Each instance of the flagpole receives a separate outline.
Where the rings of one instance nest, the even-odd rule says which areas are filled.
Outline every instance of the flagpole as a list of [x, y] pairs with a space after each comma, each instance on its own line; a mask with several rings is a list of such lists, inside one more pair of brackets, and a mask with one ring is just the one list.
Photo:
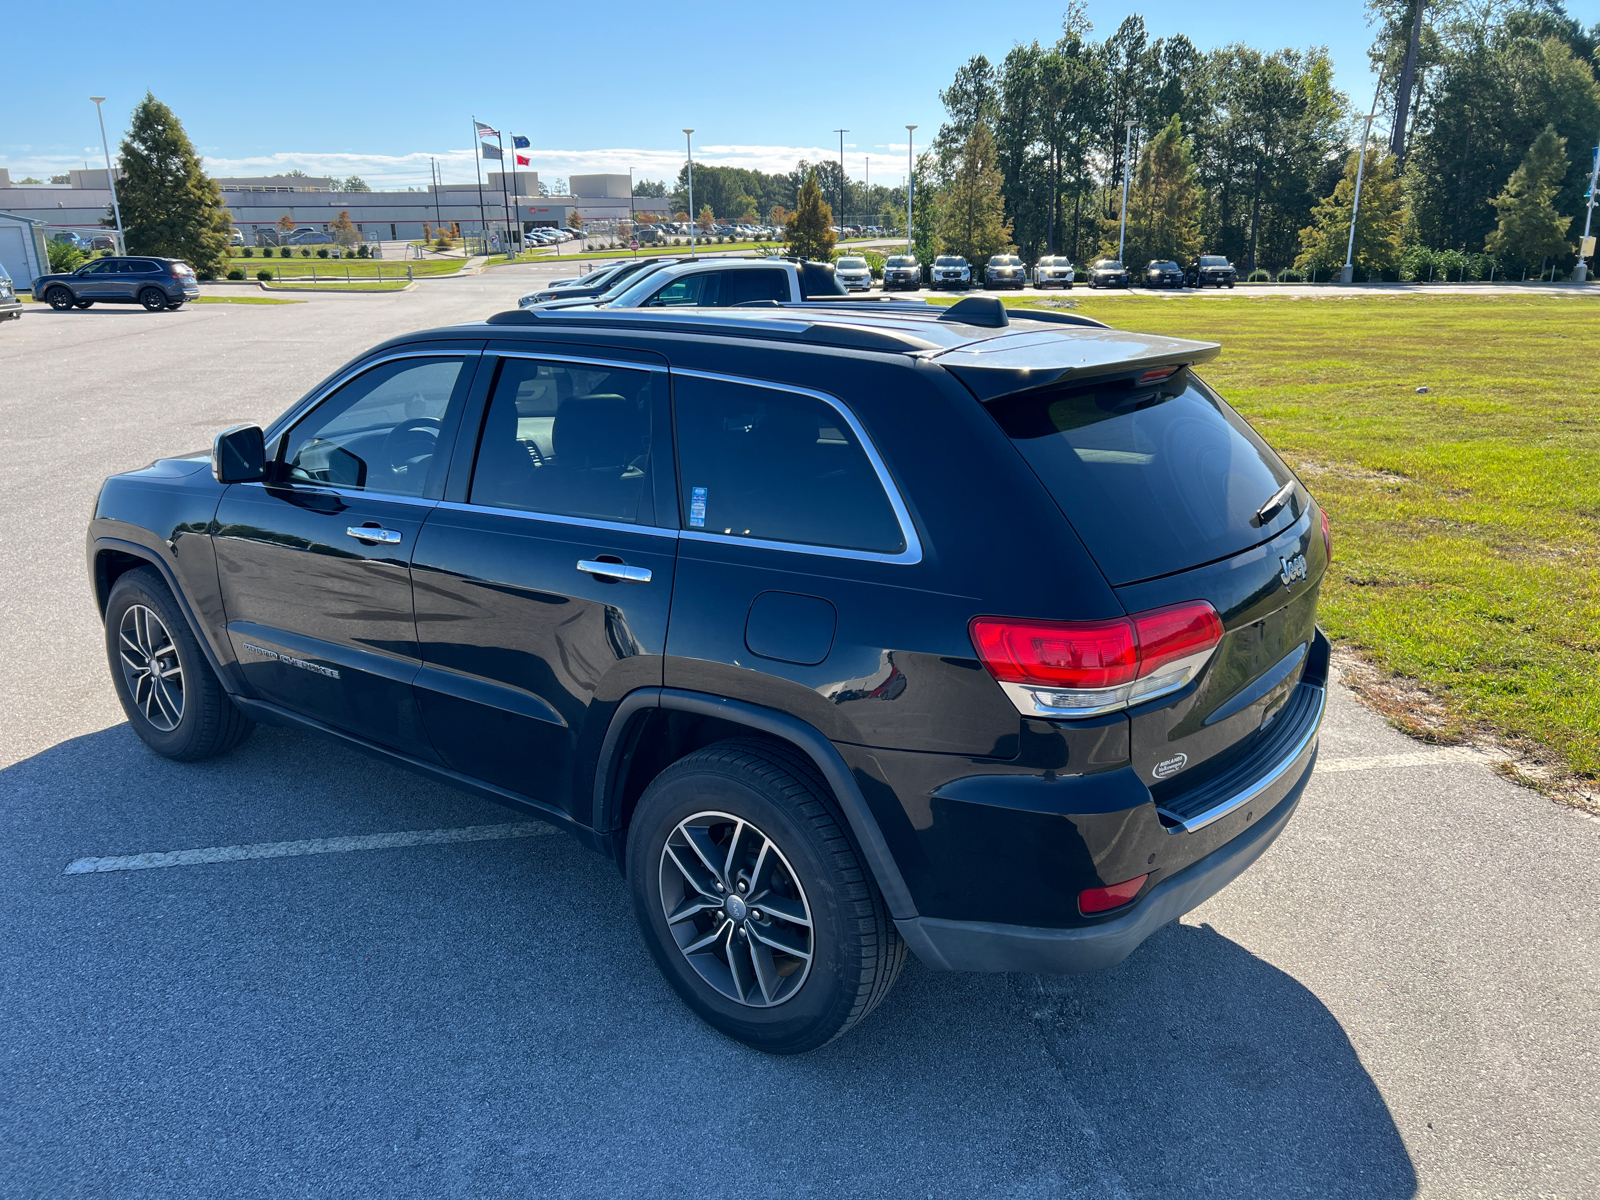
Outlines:
[[477, 176], [477, 186], [480, 205], [480, 228], [484, 241], [484, 248], [487, 253], [487, 232], [482, 183], [481, 160], [481, 149], [482, 139], [474, 114], [473, 121], [473, 132], [475, 152], [475, 168]]
[[[513, 199], [520, 199], [520, 165], [516, 135], [513, 135]], [[518, 243], [519, 252], [522, 248], [522, 241], [519, 216], [517, 221]]]
[[506, 194], [506, 172], [504, 171], [503, 138], [498, 129], [496, 133], [497, 143], [501, 157], [502, 192], [503, 206], [505, 210], [506, 234], [506, 251], [509, 256], [511, 251], [510, 207]]

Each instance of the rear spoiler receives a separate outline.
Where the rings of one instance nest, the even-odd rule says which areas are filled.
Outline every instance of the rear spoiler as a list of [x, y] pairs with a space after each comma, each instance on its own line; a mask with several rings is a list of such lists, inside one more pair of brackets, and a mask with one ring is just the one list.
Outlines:
[[927, 355], [962, 381], [980, 401], [986, 402], [1023, 392], [1058, 387], [1099, 378], [1190, 367], [1216, 358], [1221, 352], [1220, 344], [1103, 328], [1099, 330], [1085, 329], [1075, 337], [1044, 330], [1010, 332]]

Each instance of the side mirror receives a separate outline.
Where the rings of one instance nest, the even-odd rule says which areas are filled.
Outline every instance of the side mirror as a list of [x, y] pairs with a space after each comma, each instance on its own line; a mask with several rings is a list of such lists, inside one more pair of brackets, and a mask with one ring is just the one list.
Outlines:
[[219, 483], [226, 484], [263, 481], [266, 474], [264, 435], [260, 427], [252, 425], [243, 425], [226, 430], [218, 434], [214, 441], [212, 453], [212, 474]]

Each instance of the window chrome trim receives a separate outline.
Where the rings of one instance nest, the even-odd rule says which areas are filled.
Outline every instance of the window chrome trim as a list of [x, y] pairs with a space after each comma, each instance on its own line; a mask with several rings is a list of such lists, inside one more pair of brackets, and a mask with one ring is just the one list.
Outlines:
[[774, 541], [710, 533], [699, 530], [679, 530], [680, 538], [693, 541], [812, 554], [828, 557], [913, 566], [922, 561], [922, 547], [913, 521], [900, 493], [883, 460], [853, 412], [839, 400], [825, 393], [790, 384], [688, 369], [672, 368], [672, 375], [761, 388], [795, 394], [821, 401], [836, 412], [848, 425], [866, 454], [891, 505], [905, 541], [905, 549], [893, 554], [796, 542]]
[[514, 509], [460, 502], [441, 501], [435, 506], [442, 510], [476, 513], [541, 521], [584, 528], [614, 532], [637, 533], [676, 540], [680, 535], [679, 531], [654, 525], [632, 524], [548, 513], [534, 510]]
[[306, 481], [278, 481], [269, 483], [264, 481], [248, 481], [227, 486], [266, 489], [293, 489], [299, 491], [312, 491], [333, 496], [348, 503], [369, 500], [411, 505], [429, 509], [439, 506], [440, 502], [427, 497], [343, 488]]
[[388, 362], [409, 358], [461, 358], [464, 367], [472, 360], [483, 356], [484, 350], [475, 348], [470, 350], [458, 351], [432, 350], [396, 351], [375, 359], [361, 361], [346, 368], [276, 420], [264, 427], [264, 436], [268, 442], [281, 436], [336, 390], [357, 376]]
[[482, 352], [489, 356], [590, 365], [611, 368], [666, 373], [669, 369], [666, 362], [643, 363], [584, 357], [572, 355], [538, 353], [531, 350], [489, 349]]

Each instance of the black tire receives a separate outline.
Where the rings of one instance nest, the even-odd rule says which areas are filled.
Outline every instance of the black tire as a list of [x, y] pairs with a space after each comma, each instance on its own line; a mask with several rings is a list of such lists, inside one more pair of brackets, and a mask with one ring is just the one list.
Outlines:
[[[660, 774], [641, 796], [628, 833], [626, 864], [636, 915], [649, 949], [663, 975], [691, 1009], [723, 1034], [766, 1053], [789, 1054], [810, 1051], [840, 1036], [872, 1011], [894, 984], [908, 952], [834, 805], [828, 788], [808, 759], [783, 743], [738, 739], [717, 743], [679, 760]], [[774, 987], [794, 989], [770, 1004], [758, 969], [747, 967], [750, 1002], [734, 998], [708, 981], [683, 950], [667, 921], [668, 887], [685, 879], [666, 857], [667, 843], [700, 814], [722, 814], [745, 822], [746, 846], [763, 836], [778, 853], [778, 875], [800, 899], [786, 902], [809, 912], [811, 957], [807, 968], [791, 955], [773, 978]], [[686, 938], [706, 937], [717, 928], [735, 927], [699, 960], [729, 980], [735, 946], [743, 963], [750, 964], [747, 929], [785, 930], [770, 910], [760, 926], [743, 919], [730, 901], [674, 923]], [[763, 882], [758, 878], [749, 893], [752, 921]], [[766, 950], [769, 973], [780, 956]], [[714, 827], [729, 835], [735, 827], [730, 821]], [[803, 968], [799, 984], [787, 985], [788, 978]], [[696, 894], [712, 895], [709, 881]], [[718, 845], [719, 854], [733, 841], [730, 837]]]
[[157, 288], [147, 288], [138, 295], [139, 301], [147, 311], [154, 312], [164, 311], [168, 304], [167, 296]]
[[72, 306], [80, 310], [85, 310], [91, 307], [94, 302], [91, 300], [79, 300]]
[[[105, 644], [116, 694], [135, 732], [154, 752], [178, 761], [194, 761], [226, 753], [244, 742], [255, 726], [225, 693], [180, 609], [157, 570], [145, 566], [120, 575], [111, 591], [105, 614]], [[158, 697], [153, 682], [147, 689], [138, 675], [139, 623], [151, 631], [148, 613], [158, 618], [171, 652], [155, 656], [167, 670], [177, 665], [177, 720], [172, 721], [170, 684]], [[157, 651], [164, 640], [152, 631], [149, 648]], [[135, 632], [125, 641], [125, 625], [131, 625]]]
[[77, 302], [69, 289], [62, 287], [54, 287], [47, 292], [46, 300], [54, 310], [63, 312], [71, 310]]
[[169, 303], [165, 306], [167, 311], [179, 311], [183, 306], [184, 301], [175, 303]]

